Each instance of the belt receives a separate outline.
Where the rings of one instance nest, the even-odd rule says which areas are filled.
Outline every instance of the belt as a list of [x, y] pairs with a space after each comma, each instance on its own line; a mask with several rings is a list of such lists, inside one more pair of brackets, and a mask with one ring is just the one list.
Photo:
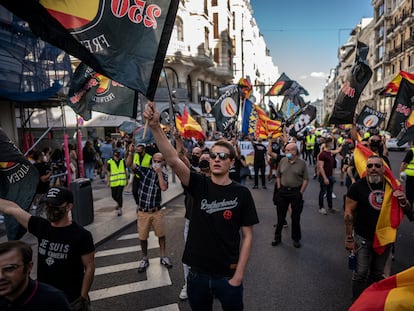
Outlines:
[[158, 211], [162, 208], [158, 207], [155, 207], [150, 209], [138, 208], [138, 211], [150, 213], [153, 213]]
[[283, 190], [292, 191], [299, 191], [301, 188], [301, 186], [297, 187], [289, 187], [281, 186], [282, 191]]

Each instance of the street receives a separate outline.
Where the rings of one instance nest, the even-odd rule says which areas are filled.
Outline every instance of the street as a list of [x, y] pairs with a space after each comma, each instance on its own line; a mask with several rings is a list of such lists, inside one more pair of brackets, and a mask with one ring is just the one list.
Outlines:
[[[276, 247], [271, 246], [276, 218], [276, 214], [272, 199], [274, 180], [269, 183], [267, 189], [252, 190], [260, 221], [254, 228], [254, 243], [244, 282], [244, 296], [245, 310], [329, 310], [336, 311], [347, 310], [351, 302], [351, 273], [347, 265], [348, 255], [344, 248], [342, 200], [346, 188], [337, 182], [333, 190], [337, 197], [334, 201], [334, 206], [340, 209], [340, 213], [324, 215], [318, 213], [318, 201], [319, 183], [311, 178], [304, 196], [305, 204], [301, 219], [302, 229], [302, 248], [295, 249], [290, 238], [290, 218], [287, 218], [289, 226], [283, 230], [282, 243]], [[166, 204], [167, 240], [167, 253], [174, 265], [172, 269], [168, 270], [160, 265], [157, 239], [151, 235], [149, 241], [149, 251], [150, 265], [146, 273], [137, 273], [137, 266], [141, 256], [135, 224], [130, 225], [97, 247], [97, 271], [91, 295], [95, 310], [190, 310], [187, 301], [180, 302], [178, 296], [184, 281], [181, 259], [184, 245], [183, 236], [184, 216], [183, 195]], [[414, 239], [412, 225], [404, 218], [397, 235], [395, 259], [392, 265], [392, 273], [397, 273], [411, 266], [414, 262], [414, 253], [411, 249]], [[389, 157], [395, 175], [405, 152], [391, 152]], [[215, 310], [220, 310], [219, 302], [215, 302]], [[313, 166], [309, 166], [310, 176], [313, 176]], [[252, 189], [252, 180], [248, 180], [248, 187]]]

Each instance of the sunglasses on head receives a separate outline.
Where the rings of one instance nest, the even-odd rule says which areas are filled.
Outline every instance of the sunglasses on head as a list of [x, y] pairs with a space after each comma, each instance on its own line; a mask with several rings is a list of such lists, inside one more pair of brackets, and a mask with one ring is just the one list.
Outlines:
[[218, 156], [220, 160], [225, 160], [231, 157], [230, 156], [230, 155], [224, 152], [218, 152], [220, 153], [215, 152], [211, 152], [210, 154], [210, 158], [214, 160], [215, 160]]
[[374, 165], [375, 167], [376, 168], [381, 168], [382, 166], [382, 164], [376, 163], [369, 163], [368, 165], [367, 163], [367, 168], [369, 168], [369, 169], [373, 167]]

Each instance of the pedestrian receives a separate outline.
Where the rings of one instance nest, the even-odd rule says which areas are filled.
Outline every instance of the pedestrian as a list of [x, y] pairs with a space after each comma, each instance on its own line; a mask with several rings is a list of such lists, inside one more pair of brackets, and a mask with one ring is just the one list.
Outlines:
[[85, 173], [85, 177], [93, 181], [94, 177], [94, 173], [96, 157], [97, 153], [93, 146], [92, 142], [89, 140], [87, 140], [82, 150], [84, 165]]
[[[152, 156], [148, 153], [147, 153], [145, 148], [145, 144], [141, 143], [139, 143], [135, 148], [135, 153], [130, 151], [129, 155], [133, 155], [133, 165], [141, 167], [150, 168], [152, 164]], [[133, 174], [134, 177], [132, 183], [132, 193], [135, 201], [137, 205], [139, 205], [138, 194], [138, 190], [140, 182], [140, 176], [137, 174]], [[133, 166], [132, 165], [127, 163], [128, 168], [129, 167]]]
[[194, 172], [180, 160], [178, 154], [169, 142], [159, 123], [160, 115], [153, 102], [149, 102], [143, 114], [144, 118], [147, 119], [157, 145], [164, 156], [168, 164], [177, 175], [195, 201], [191, 210], [189, 230], [182, 261], [191, 267], [187, 280], [187, 289], [190, 305], [193, 310], [212, 310], [214, 296], [220, 301], [224, 310], [243, 310], [243, 278], [252, 247], [253, 235], [253, 225], [259, 223], [252, 195], [247, 188], [231, 180], [228, 174], [235, 157], [235, 151], [230, 142], [219, 140], [210, 149], [210, 167], [211, 177]]
[[44, 198], [46, 215], [47, 219], [36, 216], [32, 216], [21, 208], [15, 203], [11, 201], [0, 199], [0, 212], [13, 216], [26, 229], [37, 238], [38, 246], [37, 276], [38, 280], [53, 286], [63, 291], [72, 306], [78, 306], [77, 310], [83, 310], [82, 307], [90, 305], [88, 294], [94, 278], [95, 266], [95, 248], [91, 233], [70, 219], [69, 213], [73, 207], [73, 195], [71, 191], [66, 188], [60, 187], [51, 187]]
[[316, 164], [314, 152], [315, 145], [316, 141], [316, 137], [313, 132], [309, 132], [305, 137], [305, 146], [306, 150], [307, 158], [309, 162], [309, 165], [313, 165]]
[[413, 206], [414, 202], [414, 148], [412, 148], [407, 151], [405, 156], [401, 163], [399, 171], [403, 181], [405, 180], [405, 187], [407, 198], [411, 205]]
[[100, 154], [102, 162], [103, 163], [101, 175], [101, 179], [105, 179], [105, 175], [107, 174], [107, 161], [112, 157], [113, 153], [113, 147], [112, 140], [111, 138], [107, 136], [105, 139], [105, 143], [104, 141], [100, 146]]
[[9, 241], [0, 244], [0, 310], [19, 310], [23, 311], [27, 310], [58, 311], [68, 311], [72, 310], [63, 292], [49, 285], [30, 278], [30, 274], [33, 268], [32, 253], [31, 246], [21, 241]]
[[121, 156], [121, 152], [116, 149], [113, 153], [113, 157], [107, 161], [107, 165], [108, 179], [107, 185], [111, 188], [111, 195], [113, 199], [117, 203], [116, 210], [117, 216], [122, 216], [123, 198], [123, 194], [124, 188], [127, 183], [127, 175], [125, 161]]
[[68, 144], [69, 154], [70, 161], [70, 165], [71, 179], [73, 182], [78, 176], [78, 158], [75, 146], [74, 144]]
[[36, 213], [40, 214], [41, 210], [42, 210], [39, 205], [39, 200], [41, 196], [48, 192], [50, 185], [50, 178], [52, 174], [53, 170], [47, 163], [43, 161], [43, 153], [39, 151], [35, 151], [33, 154], [33, 159], [34, 161], [33, 166], [38, 170], [39, 174], [39, 180], [36, 189], [36, 195], [33, 201], [32, 208]]
[[276, 186], [278, 189], [276, 197], [277, 215], [277, 224], [275, 232], [275, 238], [272, 242], [272, 247], [280, 244], [282, 236], [282, 230], [284, 225], [287, 212], [290, 204], [291, 210], [291, 221], [292, 227], [291, 236], [294, 248], [301, 248], [301, 242], [300, 244], [301, 236], [300, 217], [303, 207], [303, 194], [306, 189], [309, 180], [306, 162], [298, 157], [299, 152], [295, 143], [289, 143], [285, 148], [285, 157], [280, 162], [276, 174]]
[[131, 167], [133, 173], [139, 175], [139, 184], [135, 194], [138, 202], [137, 207], [137, 226], [143, 258], [139, 263], [138, 272], [144, 272], [149, 265], [148, 254], [148, 238], [151, 227], [153, 228], [155, 234], [158, 238], [160, 250], [160, 263], [168, 268], [172, 267], [170, 260], [166, 255], [166, 239], [165, 232], [164, 211], [161, 206], [161, 192], [168, 190], [168, 177], [167, 173], [163, 171], [164, 161], [162, 153], [155, 153], [152, 157], [152, 167], [149, 168], [141, 166], [137, 166], [133, 161], [134, 145], [132, 144], [128, 147], [128, 151], [126, 160], [127, 166]]
[[267, 189], [266, 184], [266, 177], [265, 173], [266, 167], [266, 158], [267, 150], [266, 146], [262, 143], [262, 139], [261, 138], [257, 138], [257, 142], [254, 142], [252, 137], [250, 136], [249, 135], [249, 139], [251, 142], [252, 146], [254, 150], [253, 166], [255, 175], [254, 176], [254, 184], [253, 189], [258, 189], [259, 173], [260, 170], [262, 186], [263, 189]]
[[321, 147], [321, 151], [318, 156], [318, 177], [320, 186], [319, 199], [319, 213], [327, 216], [327, 211], [324, 207], [324, 196], [326, 196], [328, 207], [329, 212], [335, 212], [340, 211], [333, 207], [332, 196], [333, 198], [333, 190], [335, 179], [333, 175], [335, 164], [335, 159], [333, 155], [341, 151], [340, 149], [332, 150], [332, 145], [333, 141], [331, 137], [328, 137], [325, 142]]
[[[388, 258], [390, 254], [393, 241], [386, 245], [382, 252], [376, 252], [373, 247], [374, 240], [376, 229], [383, 203], [386, 184], [384, 177], [385, 170], [382, 158], [376, 154], [368, 158], [366, 168], [366, 177], [361, 178], [355, 183], [351, 185], [346, 198], [344, 219], [345, 225], [345, 248], [349, 251], [355, 252], [357, 266], [352, 276], [352, 289], [353, 299], [357, 299], [362, 292], [366, 288], [372, 283], [380, 280], [384, 278], [384, 269]], [[393, 191], [393, 195], [398, 199], [399, 206], [407, 215], [412, 221], [412, 208], [406, 198], [405, 193], [397, 189]]]

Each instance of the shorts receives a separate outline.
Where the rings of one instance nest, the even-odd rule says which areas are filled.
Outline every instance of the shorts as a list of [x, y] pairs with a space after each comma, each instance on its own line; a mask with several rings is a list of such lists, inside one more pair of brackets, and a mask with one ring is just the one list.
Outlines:
[[139, 238], [141, 240], [147, 240], [148, 238], [151, 227], [154, 229], [155, 236], [160, 237], [166, 236], [165, 235], [164, 210], [159, 210], [152, 213], [148, 212], [138, 211], [137, 216], [137, 222]]

